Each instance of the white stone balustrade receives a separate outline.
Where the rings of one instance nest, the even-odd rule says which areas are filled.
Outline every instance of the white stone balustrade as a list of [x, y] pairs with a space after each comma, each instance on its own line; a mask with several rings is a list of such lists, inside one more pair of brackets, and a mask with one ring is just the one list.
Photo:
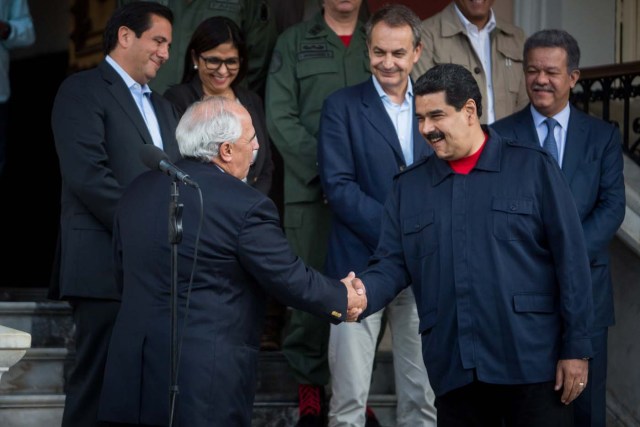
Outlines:
[[17, 363], [25, 354], [27, 349], [31, 347], [31, 334], [4, 326], [0, 325], [0, 380], [2, 375], [8, 371], [10, 367]]
[[624, 158], [624, 171], [626, 203], [626, 211], [624, 221], [617, 233], [618, 237], [623, 241], [640, 257], [640, 167], [625, 155]]

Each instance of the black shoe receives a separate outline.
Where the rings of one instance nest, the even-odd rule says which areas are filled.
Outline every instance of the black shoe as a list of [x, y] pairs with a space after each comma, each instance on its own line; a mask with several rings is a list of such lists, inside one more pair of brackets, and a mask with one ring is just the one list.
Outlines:
[[308, 415], [301, 416], [296, 424], [296, 427], [326, 427], [327, 424], [325, 423], [324, 418], [321, 414], [317, 415], [313, 415], [307, 414]]

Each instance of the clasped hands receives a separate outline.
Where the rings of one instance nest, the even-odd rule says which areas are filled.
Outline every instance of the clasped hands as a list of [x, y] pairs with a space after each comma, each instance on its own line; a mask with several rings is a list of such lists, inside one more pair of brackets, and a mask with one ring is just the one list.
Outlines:
[[348, 300], [347, 307], [347, 322], [355, 322], [367, 307], [366, 291], [363, 282], [355, 276], [355, 272], [351, 272], [344, 278], [340, 280], [345, 286], [347, 290], [347, 296]]

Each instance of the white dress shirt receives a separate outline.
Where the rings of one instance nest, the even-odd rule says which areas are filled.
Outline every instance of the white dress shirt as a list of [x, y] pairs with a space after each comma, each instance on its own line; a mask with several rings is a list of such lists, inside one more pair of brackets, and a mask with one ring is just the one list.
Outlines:
[[495, 121], [495, 116], [494, 101], [492, 79], [491, 52], [491, 45], [490, 34], [496, 27], [496, 20], [493, 10], [490, 10], [490, 18], [484, 28], [480, 29], [468, 20], [455, 5], [456, 12], [460, 20], [466, 29], [468, 37], [473, 48], [480, 60], [486, 76], [486, 91], [488, 99], [484, 100], [487, 117], [487, 123], [490, 124]]

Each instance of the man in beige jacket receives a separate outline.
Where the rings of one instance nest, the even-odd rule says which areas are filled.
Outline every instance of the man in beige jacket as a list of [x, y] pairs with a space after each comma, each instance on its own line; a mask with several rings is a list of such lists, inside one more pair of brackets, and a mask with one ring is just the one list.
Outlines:
[[496, 17], [492, 9], [494, 0], [485, 0], [481, 2], [470, 0], [453, 0], [446, 8], [439, 13], [423, 21], [422, 26], [424, 48], [420, 59], [413, 69], [412, 76], [415, 80], [433, 66], [442, 63], [455, 63], [463, 66], [471, 72], [481, 89], [483, 103], [486, 107], [486, 112], [481, 119], [482, 123], [487, 124], [518, 111], [528, 103], [522, 67], [522, 55], [525, 36], [523, 30]]

